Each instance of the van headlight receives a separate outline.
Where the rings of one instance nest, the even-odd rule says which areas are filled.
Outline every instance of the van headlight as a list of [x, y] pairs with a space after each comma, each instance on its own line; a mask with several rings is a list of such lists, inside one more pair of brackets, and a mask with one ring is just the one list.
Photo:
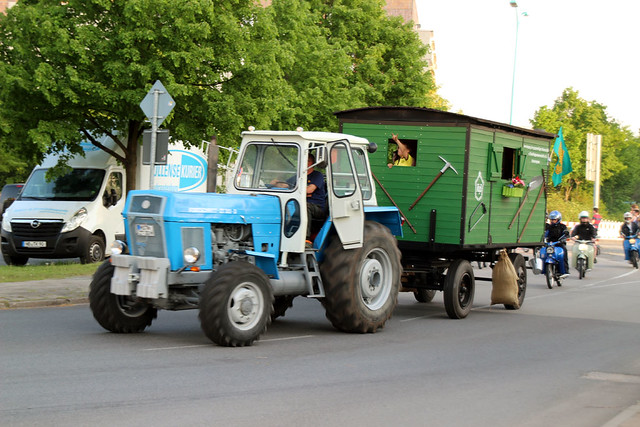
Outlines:
[[66, 222], [61, 231], [61, 233], [69, 232], [74, 230], [79, 227], [83, 223], [84, 223], [88, 216], [86, 208], [84, 207], [80, 209]]
[[8, 215], [3, 215], [2, 220], [2, 228], [3, 230], [8, 232], [12, 232], [11, 224], [9, 219]]
[[195, 264], [199, 259], [200, 257], [200, 253], [198, 249], [194, 247], [189, 247], [184, 250], [183, 254], [183, 258], [186, 264], [191, 265]]

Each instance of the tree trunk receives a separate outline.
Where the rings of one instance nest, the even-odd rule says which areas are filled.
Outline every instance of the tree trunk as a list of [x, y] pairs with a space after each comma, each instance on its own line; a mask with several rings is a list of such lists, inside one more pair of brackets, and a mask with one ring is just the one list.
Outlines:
[[127, 193], [131, 190], [137, 189], [138, 184], [136, 179], [137, 175], [138, 155], [138, 151], [140, 131], [140, 122], [131, 121], [129, 125], [129, 129], [127, 137], [126, 156], [125, 171], [126, 169], [126, 187]]

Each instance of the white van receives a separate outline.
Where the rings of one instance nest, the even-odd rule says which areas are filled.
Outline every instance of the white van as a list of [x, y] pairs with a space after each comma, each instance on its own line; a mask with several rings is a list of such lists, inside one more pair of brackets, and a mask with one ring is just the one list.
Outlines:
[[[25, 265], [29, 258], [72, 258], [79, 257], [82, 263], [97, 262], [105, 258], [105, 245], [118, 238], [124, 238], [124, 222], [122, 216], [127, 191], [125, 169], [112, 156], [87, 142], [82, 144], [85, 156], [73, 156], [66, 164], [72, 169], [66, 174], [48, 182], [46, 175], [49, 169], [57, 164], [59, 155], [47, 156], [41, 165], [34, 168], [20, 195], [4, 214], [2, 219], [1, 248], [5, 262], [10, 265]], [[166, 165], [155, 165], [154, 188], [173, 191], [206, 192], [207, 180], [207, 148], [185, 148], [181, 142], [171, 142]], [[149, 189], [150, 167], [139, 162], [136, 182], [140, 189]], [[99, 141], [108, 148], [116, 149], [116, 143], [106, 136]], [[141, 151], [137, 157], [143, 159]]]

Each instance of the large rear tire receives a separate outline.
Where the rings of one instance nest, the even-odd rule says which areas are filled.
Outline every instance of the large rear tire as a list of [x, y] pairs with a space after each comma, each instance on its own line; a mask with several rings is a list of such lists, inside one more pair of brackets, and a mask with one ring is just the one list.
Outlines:
[[222, 265], [206, 283], [201, 295], [199, 316], [202, 330], [209, 339], [218, 345], [231, 347], [248, 346], [254, 343], [266, 330], [271, 321], [271, 317], [273, 306], [273, 296], [270, 282], [265, 273], [254, 265], [244, 261], [235, 261]]
[[514, 305], [506, 304], [504, 305], [505, 309], [510, 310], [514, 310], [522, 307], [524, 300], [526, 292], [527, 284], [527, 275], [526, 264], [524, 258], [521, 254], [514, 253], [510, 253], [509, 257], [515, 269], [517, 275], [518, 295], [518, 308]]
[[279, 317], [284, 317], [287, 310], [292, 307], [295, 296], [286, 295], [284, 296], [276, 296], [274, 300], [273, 307], [273, 311], [271, 315], [271, 321], [273, 321]]
[[136, 333], [141, 332], [150, 325], [157, 316], [157, 309], [145, 302], [137, 301], [135, 297], [129, 296], [117, 295], [110, 292], [111, 280], [114, 268], [110, 261], [105, 261], [97, 269], [90, 284], [89, 295], [90, 308], [94, 317], [103, 328], [115, 333]]
[[328, 319], [337, 329], [347, 332], [372, 333], [381, 328], [390, 317], [397, 303], [401, 277], [400, 251], [398, 250], [396, 240], [386, 227], [376, 222], [366, 221], [364, 227], [364, 240], [362, 248], [345, 250], [338, 236], [333, 237], [325, 253], [325, 259], [320, 269], [326, 296], [322, 301]]
[[443, 297], [447, 314], [452, 319], [461, 319], [467, 317], [473, 304], [475, 288], [475, 280], [472, 266], [467, 260], [457, 259], [449, 266], [445, 280]]

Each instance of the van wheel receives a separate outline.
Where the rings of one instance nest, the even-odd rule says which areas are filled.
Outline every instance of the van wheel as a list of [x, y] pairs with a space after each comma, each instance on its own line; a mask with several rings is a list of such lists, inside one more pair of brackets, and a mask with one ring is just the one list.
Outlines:
[[89, 240], [89, 242], [85, 255], [80, 257], [81, 264], [87, 264], [91, 263], [100, 262], [104, 260], [105, 254], [105, 243], [100, 237], [96, 236], [92, 236]]
[[107, 330], [117, 333], [136, 333], [141, 332], [150, 325], [157, 316], [157, 309], [146, 303], [138, 300], [133, 296], [116, 295], [110, 292], [111, 281], [114, 271], [114, 267], [108, 260], [99, 266], [92, 279], [89, 290], [89, 298], [90, 308], [94, 317], [101, 326]]
[[27, 263], [29, 258], [24, 256], [14, 256], [4, 255], [3, 253], [3, 256], [4, 260], [7, 265], [19, 266], [23, 266]]
[[377, 222], [365, 221], [364, 240], [362, 248], [345, 250], [338, 236], [334, 236], [325, 253], [325, 260], [320, 268], [326, 297], [321, 301], [326, 311], [326, 316], [337, 329], [347, 332], [372, 333], [381, 328], [391, 316], [397, 302], [402, 269], [400, 261], [401, 256], [395, 239], [388, 228]]

